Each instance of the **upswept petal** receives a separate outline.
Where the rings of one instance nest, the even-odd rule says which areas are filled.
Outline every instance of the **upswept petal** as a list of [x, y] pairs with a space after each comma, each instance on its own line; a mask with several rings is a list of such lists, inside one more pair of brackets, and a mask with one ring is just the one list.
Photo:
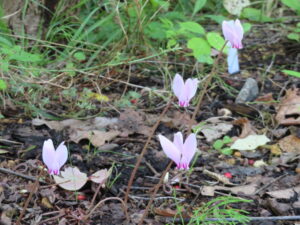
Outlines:
[[48, 168], [52, 166], [53, 164], [54, 159], [55, 161], [56, 152], [55, 154], [55, 149], [53, 143], [51, 139], [47, 139], [49, 140], [44, 141], [42, 153], [42, 159], [44, 163], [45, 163]]
[[187, 165], [188, 166], [193, 157], [195, 153], [197, 148], [197, 144], [196, 135], [193, 133], [191, 133], [186, 139], [183, 148], [182, 157], [183, 155], [182, 159], [185, 158], [186, 160], [186, 162], [185, 162]]
[[67, 148], [64, 144], [64, 142], [63, 142], [57, 147], [56, 151], [56, 155], [59, 167], [59, 169], [66, 163], [68, 156], [68, 152]]
[[230, 42], [232, 47], [235, 48], [240, 49], [243, 47], [242, 44], [243, 32], [244, 34], [243, 28], [239, 20], [238, 19], [234, 21], [233, 20], [229, 21], [223, 21], [222, 26], [222, 28], [223, 34], [226, 40]]
[[192, 98], [193, 98], [196, 93], [198, 84], [198, 79], [192, 79], [190, 78], [186, 80], [185, 85], [185, 90], [186, 96], [189, 102]]
[[162, 135], [158, 135], [159, 139], [161, 145], [163, 150], [167, 156], [169, 158], [174, 161], [177, 165], [178, 166], [180, 162], [181, 154], [180, 150], [175, 146], [172, 142]]
[[184, 82], [182, 76], [177, 73], [174, 78], [172, 87], [174, 94], [178, 97], [176, 98], [180, 98], [181, 95], [184, 90]]
[[183, 140], [183, 136], [181, 132], [178, 132], [174, 134], [173, 144], [174, 142], [174, 144], [180, 152], [181, 153], [182, 153], [184, 144]]

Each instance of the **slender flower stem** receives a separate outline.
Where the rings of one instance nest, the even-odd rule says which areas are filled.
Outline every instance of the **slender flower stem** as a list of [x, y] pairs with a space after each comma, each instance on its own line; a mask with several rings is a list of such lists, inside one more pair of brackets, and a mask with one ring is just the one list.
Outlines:
[[134, 168], [132, 172], [128, 183], [127, 188], [124, 199], [124, 203], [127, 204], [129, 194], [134, 178], [139, 167], [141, 163], [142, 159], [145, 154], [147, 150], [147, 148], [158, 126], [161, 120], [171, 105], [172, 101], [173, 103], [174, 98], [172, 97], [167, 104], [163, 111], [160, 115], [157, 121], [152, 128], [147, 140], [138, 158]]

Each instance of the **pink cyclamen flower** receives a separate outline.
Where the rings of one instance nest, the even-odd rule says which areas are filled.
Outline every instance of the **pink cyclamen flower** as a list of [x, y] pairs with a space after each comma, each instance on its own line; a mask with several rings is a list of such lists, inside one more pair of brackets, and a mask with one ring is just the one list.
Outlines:
[[242, 49], [243, 48], [242, 44], [243, 34], [244, 33], [243, 28], [240, 22], [240, 20], [236, 19], [234, 22], [233, 20], [227, 21], [223, 21], [222, 25], [222, 29], [225, 40], [229, 41], [231, 45], [231, 47], [238, 49]]
[[64, 142], [63, 142], [58, 146], [56, 150], [55, 149], [53, 143], [51, 139], [49, 139], [45, 141], [43, 145], [42, 157], [43, 161], [46, 165], [48, 169], [49, 174], [52, 175], [58, 175], [61, 167], [66, 163], [68, 157], [68, 153], [67, 148], [64, 144]]
[[192, 133], [186, 139], [184, 143], [183, 141], [183, 137], [181, 132], [177, 132], [174, 136], [174, 139], [172, 143], [169, 139], [168, 139], [162, 135], [158, 135], [161, 146], [167, 157], [174, 161], [176, 164], [178, 169], [189, 169], [189, 164], [193, 157], [196, 151], [197, 146], [196, 135]]
[[176, 74], [174, 78], [172, 87], [173, 89], [174, 94], [175, 94], [179, 101], [179, 105], [182, 107], [186, 107], [189, 106], [189, 102], [194, 96], [197, 90], [198, 83], [198, 79], [192, 79], [190, 78], [185, 81], [187, 82], [184, 82], [182, 76], [178, 74]]

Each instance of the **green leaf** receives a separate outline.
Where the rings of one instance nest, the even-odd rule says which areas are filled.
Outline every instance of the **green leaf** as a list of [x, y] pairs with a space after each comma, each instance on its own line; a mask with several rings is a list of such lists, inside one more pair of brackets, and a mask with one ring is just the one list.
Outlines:
[[221, 15], [204, 15], [205, 18], [208, 18], [216, 22], [217, 23], [221, 24], [224, 20], [228, 20], [229, 19]]
[[281, 0], [283, 4], [284, 4], [294, 10], [299, 11], [300, 11], [300, 1], [298, 0]]
[[283, 70], [280, 72], [286, 73], [287, 75], [296, 76], [294, 77], [300, 78], [300, 72], [289, 70]]
[[273, 20], [273, 19], [262, 14], [261, 10], [253, 8], [245, 8], [242, 13], [242, 16], [252, 21], [259, 22], [272, 22]]
[[222, 148], [224, 144], [222, 140], [216, 140], [213, 145], [213, 148], [217, 150], [221, 150], [221, 148]]
[[206, 0], [196, 0], [193, 12], [192, 16], [193, 14], [193, 16], [203, 8], [206, 3]]
[[198, 62], [202, 63], [213, 64], [214, 61], [210, 55], [198, 55], [200, 56], [196, 57], [198, 61]]
[[297, 33], [291, 33], [287, 35], [288, 38], [292, 40], [300, 41], [300, 35]]
[[223, 143], [226, 144], [231, 143], [233, 140], [228, 136], [224, 136], [223, 139]]
[[221, 148], [220, 152], [225, 155], [232, 155], [233, 154], [233, 150], [231, 148], [227, 147], [222, 149]]
[[40, 55], [36, 54], [33, 54], [23, 51], [20, 46], [14, 46], [13, 50], [12, 48], [12, 53], [8, 53], [10, 61], [11, 60], [15, 60], [25, 62], [37, 62], [41, 60], [41, 59]]
[[[208, 33], [207, 33], [206, 37], [208, 42], [211, 46], [219, 51], [221, 51], [222, 47], [224, 46], [225, 42], [224, 38], [218, 33], [214, 32], [210, 32]], [[226, 53], [228, 53], [228, 49], [225, 47], [223, 51]]]
[[160, 22], [154, 21], [155, 22], [151, 22], [145, 27], [144, 31], [147, 36], [153, 39], [161, 41], [165, 39], [166, 39], [165, 25]]
[[189, 21], [187, 22], [183, 22], [179, 23], [179, 24], [181, 28], [181, 30], [186, 31], [187, 31], [200, 34], [204, 35], [205, 33], [205, 29], [199, 24], [195, 22]]
[[5, 81], [1, 79], [0, 80], [0, 90], [3, 91], [1, 90], [6, 90], [7, 89], [7, 85]]
[[0, 69], [4, 72], [8, 72], [9, 70], [9, 65], [8, 61], [4, 60], [6, 61], [3, 60], [0, 64]]
[[177, 44], [177, 41], [174, 39], [170, 39], [167, 44], [167, 48], [169, 49], [173, 47]]
[[246, 33], [250, 31], [252, 26], [252, 24], [250, 23], [242, 23], [243, 29], [244, 29], [244, 33]]
[[213, 60], [210, 56], [211, 52], [211, 48], [207, 41], [205, 39], [201, 38], [193, 38], [189, 40], [187, 46], [188, 48], [192, 49], [194, 57], [200, 62], [203, 63], [213, 64]]
[[86, 60], [86, 56], [84, 52], [80, 51], [76, 52], [75, 52], [73, 56], [73, 57], [79, 61], [83, 61]]

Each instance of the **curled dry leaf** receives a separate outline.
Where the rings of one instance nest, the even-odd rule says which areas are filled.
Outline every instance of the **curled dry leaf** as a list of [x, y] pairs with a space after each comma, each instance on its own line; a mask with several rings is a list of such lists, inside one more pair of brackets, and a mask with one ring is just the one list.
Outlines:
[[94, 182], [99, 184], [103, 183], [102, 187], [105, 187], [105, 183], [108, 178], [111, 175], [112, 169], [111, 167], [109, 170], [105, 169], [100, 170], [96, 172], [89, 177], [90, 180]]
[[246, 118], [242, 118], [238, 119], [232, 122], [234, 123], [232, 124], [242, 127], [242, 131], [239, 137], [240, 138], [244, 138], [248, 136], [249, 135], [256, 134], [255, 128], [251, 125], [250, 121]]
[[286, 125], [296, 125], [300, 124], [300, 100], [299, 89], [288, 89], [286, 93], [285, 97], [282, 99], [279, 107], [277, 111], [277, 114], [275, 118], [279, 124]]
[[225, 191], [229, 191], [233, 194], [239, 195], [240, 194], [250, 196], [255, 194], [257, 190], [258, 189], [256, 184], [250, 184], [248, 185], [244, 185], [233, 187], [215, 186], [203, 186], [201, 190], [201, 195], [206, 196], [213, 196], [215, 195], [215, 191], [219, 191], [221, 190]]
[[295, 196], [295, 194], [298, 194], [299, 197], [300, 193], [300, 185], [293, 188], [290, 188], [281, 190], [266, 192], [266, 194], [267, 194], [274, 198], [279, 199], [289, 199]]
[[236, 140], [231, 146], [232, 149], [242, 151], [251, 150], [249, 151], [254, 150], [260, 146], [264, 145], [270, 141], [271, 140], [264, 135], [250, 135], [245, 138]]
[[64, 189], [71, 191], [75, 191], [78, 190], [83, 187], [86, 183], [88, 179], [87, 175], [86, 174], [81, 172], [77, 167], [68, 167], [63, 171], [61, 171], [61, 176], [53, 175], [54, 179], [56, 183], [57, 184]]

